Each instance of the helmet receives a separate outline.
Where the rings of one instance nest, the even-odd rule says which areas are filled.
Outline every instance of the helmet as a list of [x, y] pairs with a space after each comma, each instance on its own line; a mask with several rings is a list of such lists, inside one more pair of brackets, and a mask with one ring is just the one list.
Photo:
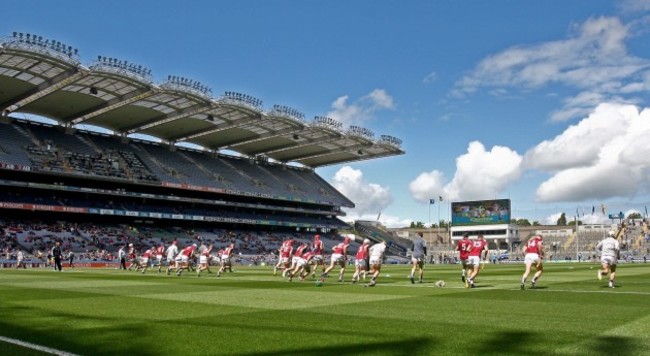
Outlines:
[[609, 231], [608, 234], [608, 236], [613, 237], [615, 236], [615, 231], [611, 230], [613, 231]]
[[133, 243], [131, 243], [130, 242], [129, 247], [133, 247]]
[[196, 247], [197, 247], [197, 244], [195, 243], [191, 246]]
[[370, 240], [366, 238], [367, 239], [364, 239], [363, 243], [366, 244], [370, 244]]

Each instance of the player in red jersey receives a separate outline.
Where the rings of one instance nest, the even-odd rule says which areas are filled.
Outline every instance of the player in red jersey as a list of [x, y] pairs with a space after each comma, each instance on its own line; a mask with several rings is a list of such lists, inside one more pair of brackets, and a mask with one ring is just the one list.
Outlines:
[[196, 244], [192, 244], [192, 245], [185, 248], [180, 252], [180, 259], [177, 263], [176, 271], [177, 269], [176, 275], [179, 277], [184, 269], [189, 269], [189, 263], [192, 258], [193, 258], [195, 250], [196, 250], [197, 246]]
[[340, 267], [338, 282], [343, 282], [344, 275], [345, 269], [347, 262], [347, 255], [348, 247], [350, 243], [351, 239], [349, 237], [345, 237], [344, 241], [336, 245], [332, 249], [332, 253], [331, 257], [330, 266], [322, 273], [321, 278], [327, 278], [329, 273], [337, 265], [341, 266]]
[[278, 252], [278, 262], [274, 268], [274, 275], [276, 275], [278, 269], [283, 270], [282, 276], [285, 277], [287, 271], [290, 266], [290, 260], [293, 250], [293, 239], [288, 239], [283, 242]]
[[212, 251], [213, 245], [206, 246], [202, 245], [201, 247], [203, 247], [200, 251], [199, 262], [199, 266], [197, 269], [197, 276], [200, 277], [200, 275], [203, 270], [208, 270], [209, 272], [209, 259], [211, 251]]
[[221, 266], [217, 274], [217, 277], [220, 277], [223, 272], [225, 272], [226, 268], [229, 268], [231, 273], [232, 272], [231, 267], [231, 258], [234, 251], [234, 243], [232, 243], [226, 247], [223, 251], [222, 255], [221, 256]]
[[289, 269], [290, 271], [294, 270], [298, 262], [302, 256], [308, 249], [308, 245], [307, 243], [303, 243], [295, 249], [291, 260], [291, 265]]
[[130, 263], [128, 270], [130, 271], [133, 266], [136, 265], [137, 261], [137, 253], [133, 243], [128, 244], [127, 260], [131, 262]]
[[520, 289], [524, 290], [527, 277], [528, 277], [533, 266], [535, 267], [536, 271], [531, 281], [531, 287], [535, 289], [537, 281], [543, 272], [543, 263], [542, 263], [544, 255], [543, 244], [543, 239], [541, 235], [534, 235], [523, 245], [524, 261], [526, 267], [523, 276], [522, 274]]
[[156, 249], [152, 248], [148, 248], [145, 252], [141, 254], [140, 258], [137, 260], [136, 265], [136, 272], [140, 270], [141, 269], [142, 270], [142, 274], [144, 274], [149, 264], [149, 260], [153, 255]]
[[352, 278], [352, 283], [358, 282], [361, 274], [363, 274], [363, 278], [365, 282], [368, 266], [369, 250], [370, 240], [365, 238], [363, 242], [360, 246], [355, 256], [355, 272]]
[[316, 270], [320, 264], [321, 268], [321, 273], [325, 272], [326, 267], [323, 255], [324, 245], [320, 239], [320, 235], [315, 235], [313, 241], [311, 245], [311, 250], [314, 255], [312, 259], [313, 268], [312, 275], [314, 278], [316, 274]]
[[481, 261], [485, 262], [485, 258], [487, 257], [488, 251], [487, 241], [484, 238], [482, 234], [479, 234], [477, 240], [471, 240], [471, 250], [469, 251], [468, 264], [472, 267], [472, 271], [470, 275], [468, 280], [470, 289], [475, 287], [474, 282], [475, 277], [479, 274], [480, 266]]
[[290, 283], [294, 276], [298, 274], [301, 282], [309, 275], [310, 271], [310, 263], [314, 256], [313, 252], [309, 251], [304, 253], [297, 259], [295, 267], [291, 271], [287, 273]]
[[162, 268], [162, 263], [165, 250], [165, 245], [161, 242], [155, 249], [155, 253], [156, 259], [155, 264], [158, 268], [158, 272], [160, 273]]
[[462, 268], [461, 279], [466, 285], [466, 287], [469, 287], [466, 277], [470, 275], [471, 269], [468, 263], [469, 252], [472, 246], [469, 238], [469, 234], [463, 234], [463, 239], [458, 242], [456, 249], [459, 253], [459, 257]]

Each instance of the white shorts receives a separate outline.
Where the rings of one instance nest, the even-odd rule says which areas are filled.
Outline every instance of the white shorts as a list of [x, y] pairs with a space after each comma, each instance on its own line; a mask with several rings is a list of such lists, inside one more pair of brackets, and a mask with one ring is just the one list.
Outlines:
[[536, 253], [527, 253], [526, 255], [525, 253], [524, 263], [527, 264], [529, 263], [532, 264], [536, 265], [537, 264], [541, 261], [540, 256]]
[[369, 261], [370, 265], [381, 265], [382, 263], [382, 258], [375, 257], [371, 257]]
[[332, 254], [331, 257], [331, 261], [337, 263], [344, 262], [345, 260], [344, 256], [341, 254]]
[[164, 255], [156, 255], [156, 259], [159, 264], [162, 260], [163, 256]]
[[281, 257], [280, 259], [280, 263], [285, 264], [289, 263], [289, 257]]
[[175, 258], [171, 257], [167, 257], [167, 260], [168, 264], [171, 264], [175, 262]]
[[296, 262], [297, 266], [302, 267], [306, 267], [308, 264], [306, 260], [302, 258], [297, 258]]
[[141, 257], [140, 259], [140, 263], [143, 264], [147, 264], [149, 260], [149, 258]]
[[323, 264], [324, 260], [323, 256], [321, 255], [316, 255], [312, 258], [312, 262], [315, 264]]
[[479, 266], [480, 264], [480, 256], [469, 256], [467, 260], [467, 266]]
[[617, 265], [617, 258], [613, 256], [601, 256], [601, 264], [606, 264], [610, 266], [614, 266]]
[[367, 263], [365, 259], [355, 259], [355, 266], [358, 267], [363, 268], [367, 268]]
[[300, 259], [303, 259], [300, 257], [293, 256], [292, 259], [292, 265], [294, 265], [298, 263]]
[[422, 257], [412, 257], [411, 262], [414, 263], [420, 264], [424, 262], [424, 258]]
[[208, 263], [208, 257], [204, 255], [201, 255], [199, 258], [199, 262], [200, 264], [204, 264]]
[[189, 261], [189, 257], [185, 255], [181, 255], [179, 261], [182, 263], [188, 263]]
[[230, 263], [230, 259], [227, 255], [223, 255], [220, 260], [222, 264], [226, 264]]

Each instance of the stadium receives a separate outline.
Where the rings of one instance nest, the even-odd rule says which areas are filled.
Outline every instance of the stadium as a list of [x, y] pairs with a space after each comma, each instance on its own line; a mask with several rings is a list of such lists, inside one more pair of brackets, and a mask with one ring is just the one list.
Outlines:
[[[211, 88], [195, 79], [172, 75], [157, 84], [147, 66], [101, 55], [85, 67], [77, 48], [39, 35], [15, 32], [0, 41], [0, 198], [2, 237], [0, 349], [1, 354], [168, 354], [172, 353], [266, 355], [379, 354], [403, 355], [458, 354], [645, 354], [649, 350], [648, 315], [638, 316], [650, 292], [647, 265], [629, 263], [617, 281], [624, 287], [610, 292], [594, 281], [598, 263], [551, 264], [540, 288], [523, 294], [518, 288], [522, 265], [515, 263], [489, 265], [481, 276], [479, 288], [468, 290], [459, 282], [459, 268], [453, 263], [428, 265], [424, 284], [409, 284], [408, 252], [415, 230], [402, 235], [371, 221], [344, 222], [345, 210], [356, 205], [315, 172], [318, 167], [403, 155], [402, 140], [357, 126], [346, 127], [325, 115], [306, 120], [303, 112], [285, 105], [264, 106], [259, 98], [230, 90], [214, 97]], [[329, 249], [351, 234], [355, 235], [348, 256], [367, 238], [374, 242], [387, 241], [390, 262], [381, 273], [377, 289], [330, 280], [322, 284], [292, 282], [271, 273], [283, 240], [291, 239], [308, 244], [318, 234]], [[173, 277], [153, 272], [143, 274], [118, 270], [118, 249], [132, 243], [137, 251], [176, 241], [181, 245], [208, 244], [221, 248], [234, 243], [234, 271], [218, 278], [213, 275]], [[580, 248], [577, 232], [515, 231], [501, 219], [498, 224], [460, 226], [449, 232], [423, 231], [432, 255], [455, 254], [454, 243], [463, 233], [490, 233], [492, 253], [512, 252], [529, 236], [542, 233], [562, 242], [561, 252], [590, 251], [603, 232], [583, 233]], [[64, 265], [64, 273], [54, 273], [46, 256], [57, 241], [77, 258]], [[636, 248], [645, 246], [640, 238], [648, 226], [616, 231], [619, 239], [628, 232]], [[19, 251], [29, 262], [24, 269], [14, 268]], [[25, 119], [24, 115], [43, 116], [55, 124]], [[468, 342], [467, 335], [480, 329], [479, 342]], [[603, 323], [617, 326], [602, 334]], [[606, 304], [612, 313], [595, 313]], [[529, 326], [549, 326], [536, 331]]]

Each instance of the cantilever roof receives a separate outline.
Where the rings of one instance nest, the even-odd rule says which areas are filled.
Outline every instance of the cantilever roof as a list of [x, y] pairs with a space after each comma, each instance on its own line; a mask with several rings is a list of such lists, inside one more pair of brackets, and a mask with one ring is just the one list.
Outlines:
[[330, 118], [318, 117], [310, 122], [305, 121], [303, 114], [289, 107], [276, 105], [265, 111], [261, 101], [245, 94], [230, 92], [215, 98], [210, 89], [196, 81], [172, 76], [157, 85], [153, 82], [150, 71], [141, 66], [111, 58], [100, 57], [88, 67], [81, 66], [76, 50], [57, 42], [38, 37], [14, 33], [13, 37], [4, 38], [0, 43], [0, 108], [4, 116], [17, 112], [34, 114], [50, 118], [65, 126], [73, 127], [80, 124], [87, 124], [109, 129], [120, 135], [146, 134], [171, 143], [187, 142], [213, 150], [227, 149], [248, 156], [265, 156], [281, 162], [295, 162], [312, 168], [342, 163], [404, 154], [400, 140], [385, 134], [376, 139], [371, 131], [358, 127], [343, 129], [340, 123]]

